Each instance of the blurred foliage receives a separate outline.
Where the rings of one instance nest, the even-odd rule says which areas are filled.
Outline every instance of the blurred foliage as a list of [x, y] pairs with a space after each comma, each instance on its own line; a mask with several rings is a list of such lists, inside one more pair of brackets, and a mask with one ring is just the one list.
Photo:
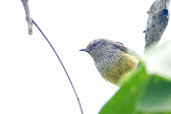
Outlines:
[[120, 88], [117, 92], [102, 108], [99, 113], [100, 114], [171, 114], [171, 42], [168, 42], [158, 47], [152, 48], [146, 51], [145, 53], [141, 58], [140, 63], [135, 71], [134, 71], [130, 74], [124, 77], [121, 81], [122, 82]]

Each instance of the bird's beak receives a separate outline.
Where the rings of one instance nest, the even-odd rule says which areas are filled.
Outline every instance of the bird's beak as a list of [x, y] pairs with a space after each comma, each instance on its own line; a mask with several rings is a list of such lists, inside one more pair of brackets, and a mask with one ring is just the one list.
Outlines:
[[83, 51], [87, 52], [87, 50], [85, 49], [81, 49], [78, 51]]

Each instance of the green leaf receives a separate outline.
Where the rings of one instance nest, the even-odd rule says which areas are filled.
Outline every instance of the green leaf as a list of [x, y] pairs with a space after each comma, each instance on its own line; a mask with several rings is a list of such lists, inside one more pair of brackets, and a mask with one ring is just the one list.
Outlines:
[[125, 76], [124, 80], [120, 88], [116, 94], [103, 106], [99, 113], [100, 114], [171, 114], [171, 42], [169, 42], [157, 47], [153, 48], [147, 51], [143, 57], [142, 55], [142, 60], [138, 68], [131, 74], [127, 76]]
[[161, 76], [171, 80], [171, 41], [165, 43], [164, 44], [159, 46], [146, 51], [142, 58], [143, 61], [146, 65], [147, 70], [149, 74], [159, 74]]
[[142, 92], [142, 94], [136, 102], [136, 111], [140, 113], [141, 114], [147, 113], [154, 114], [167, 114], [171, 113], [171, 82], [167, 80], [162, 78], [162, 77], [156, 75], [152, 75], [149, 80], [146, 86]]

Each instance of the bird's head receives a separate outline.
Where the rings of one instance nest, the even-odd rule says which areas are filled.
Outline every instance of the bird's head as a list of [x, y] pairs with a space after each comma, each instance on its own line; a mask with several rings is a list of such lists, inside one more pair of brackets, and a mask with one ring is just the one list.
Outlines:
[[84, 51], [88, 53], [93, 57], [98, 56], [100, 56], [107, 53], [110, 54], [108, 53], [113, 53], [113, 54], [118, 51], [122, 51], [126, 50], [126, 46], [125, 48], [123, 44], [118, 42], [114, 42], [110, 40], [104, 39], [98, 39], [96, 40], [91, 41], [85, 49], [81, 49], [80, 51]]

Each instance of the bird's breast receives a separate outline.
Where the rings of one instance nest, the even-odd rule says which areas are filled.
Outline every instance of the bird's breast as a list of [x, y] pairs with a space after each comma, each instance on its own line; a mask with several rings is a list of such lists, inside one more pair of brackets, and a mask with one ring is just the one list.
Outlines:
[[96, 67], [104, 79], [111, 82], [116, 84], [122, 75], [132, 69], [135, 68], [138, 62], [136, 58], [133, 56], [129, 54], [125, 53], [121, 53], [116, 55], [100, 56], [100, 57], [101, 58], [95, 59], [99, 61], [95, 61], [95, 63]]

